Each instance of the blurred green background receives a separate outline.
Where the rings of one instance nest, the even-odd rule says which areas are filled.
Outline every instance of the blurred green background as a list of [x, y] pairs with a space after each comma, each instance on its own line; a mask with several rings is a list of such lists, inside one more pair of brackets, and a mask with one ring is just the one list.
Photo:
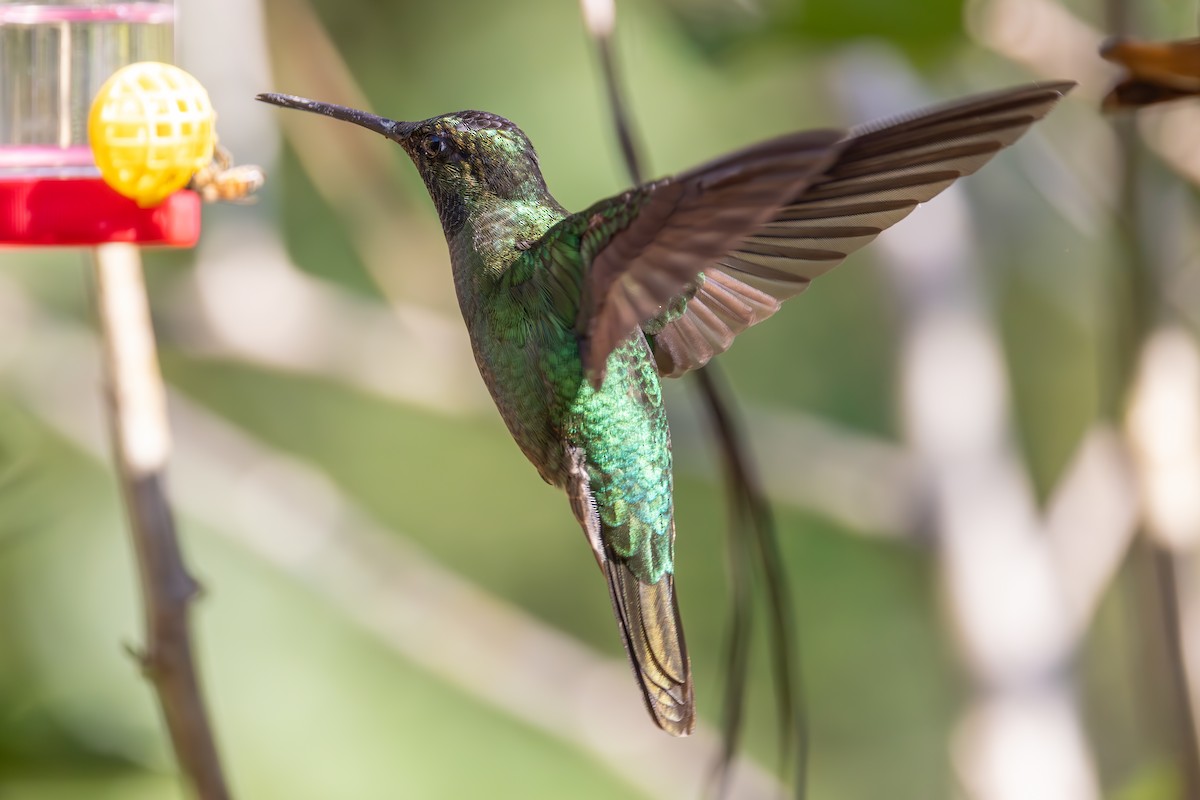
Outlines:
[[[222, 751], [238, 796], [265, 799], [639, 796], [639, 789], [585, 748], [544, 733], [410, 660], [342, 612], [326, 595], [239, 542], [237, 535], [212, 529], [212, 516], [181, 511], [181, 530], [190, 565], [206, 585], [194, 615], [202, 667]], [[315, 465], [343, 498], [447, 568], [617, 663], [623, 658], [600, 579], [562, 497], [544, 485], [510, 440], [494, 410], [474, 403], [438, 410], [436, 402], [403, 403], [332, 375], [293, 370], [195, 345], [196, 253], [145, 254], [162, 360], [168, 383], [193, 402], [278, 454]], [[65, 438], [32, 405], [17, 368], [53, 373], [54, 360], [34, 368], [7, 350], [25, 348], [54, 357], [47, 341], [17, 340], [6, 349], [0, 362], [0, 799], [182, 797], [150, 691], [122, 646], [142, 640], [131, 554], [109, 465]], [[727, 3], [715, 0], [622, 3], [618, 28], [618, 59], [652, 175], [791, 129], [858, 121], [849, 119], [828, 87], [849, 64], [880, 51], [907, 63], [938, 98], [1030, 80], [1030, 74], [971, 41], [956, 0], [906, 4], [886, 0]], [[776, 504], [787, 570], [793, 583], [812, 744], [811, 797], [916, 799], [957, 796], [948, 741], [968, 689], [940, 608], [935, 560], [927, 546], [846, 527], [810, 510]], [[622, 189], [625, 183], [591, 49], [574, 3], [459, 0], [445, 3], [315, 0], [313, 8], [372, 108], [390, 116], [416, 119], [459, 108], [483, 108], [515, 119], [537, 144], [550, 189], [570, 209]], [[1017, 432], [1039, 498], [1049, 493], [1095, 416], [1107, 335], [1094, 319], [1103, 276], [1115, 266], [1112, 234], [1064, 220], [1061, 210], [1029, 185], [1028, 165], [1009, 152], [966, 183], [993, 313], [1003, 334]], [[296, 268], [359, 305], [385, 313], [389, 301], [458, 321], [438, 221], [414, 172], [398, 149], [359, 200], [329, 200], [292, 145], [268, 165], [269, 180], [258, 206], [210, 208], [208, 226], [228, 231], [222, 252], [236, 253], [239, 231], [277, 227]], [[869, 250], [852, 258], [769, 323], [746, 334], [720, 362], [749, 414], [814, 417], [885, 443], [901, 436], [896, 412], [896, 304]], [[1166, 746], [1130, 674], [1138, 671], [1122, 577], [1106, 600], [1074, 665], [1104, 785], [1114, 798], [1172, 797]], [[727, 608], [720, 486], [696, 425], [683, 425], [677, 481], [679, 588], [704, 720], [716, 724]], [[83, 257], [74, 251], [0, 252], [2, 273], [29, 301], [29, 308], [68, 331], [92, 325]], [[248, 100], [257, 91], [286, 91], [353, 103], [285, 66], [306, 53], [275, 53], [273, 84], [234, 83], [237, 99], [218, 111], [235, 126], [243, 114], [276, 121]], [[774, 722], [764, 648], [759, 647], [751, 687], [748, 751], [773, 764]], [[281, 0], [263, 8], [268, 41], [279, 51], [296, 10]], [[286, 298], [252, 293], [231, 299], [257, 309], [265, 329], [287, 315]], [[183, 32], [180, 64], [225, 47], [219, 33], [199, 43]], [[687, 385], [671, 385], [668, 401], [679, 416], [695, 415]], [[1156, 7], [1160, 25], [1191, 29], [1187, 9]], [[393, 229], [363, 231], [381, 208], [396, 214]], [[214, 11], [200, 2], [185, 6], [180, 28]], [[1073, 11], [1096, 24], [1100, 11], [1077, 2]], [[213, 504], [240, 508], [245, 498], [211, 495]], [[300, 132], [332, 123], [288, 119]], [[353, 147], [383, 145], [346, 132]], [[397, 336], [396, 351], [419, 346], [418, 340]], [[547, 707], [566, 702], [547, 685]]]

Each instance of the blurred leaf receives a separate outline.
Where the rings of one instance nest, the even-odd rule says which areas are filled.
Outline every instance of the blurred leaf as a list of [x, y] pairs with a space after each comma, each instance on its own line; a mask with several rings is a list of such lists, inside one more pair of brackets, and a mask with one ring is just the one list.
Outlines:
[[962, 42], [962, 0], [926, 0], [918, 4], [895, 2], [891, 0], [757, 0], [665, 0], [677, 23], [699, 49], [711, 56], [718, 57], [768, 44], [797, 48], [810, 47], [815, 44], [833, 46], [863, 39], [882, 39], [903, 50], [918, 64], [937, 59]]
[[889, 43], [906, 51], [911, 57], [924, 59], [962, 40], [962, 0], [923, 0], [919, 3], [903, 3], [892, 0], [804, 0], [798, 3], [784, 3], [778, 20], [794, 37], [832, 43], [869, 37], [886, 39]]
[[1178, 771], [1174, 763], [1164, 760], [1156, 760], [1143, 766], [1113, 794], [1113, 800], [1173, 800], [1182, 796], [1182, 785]]

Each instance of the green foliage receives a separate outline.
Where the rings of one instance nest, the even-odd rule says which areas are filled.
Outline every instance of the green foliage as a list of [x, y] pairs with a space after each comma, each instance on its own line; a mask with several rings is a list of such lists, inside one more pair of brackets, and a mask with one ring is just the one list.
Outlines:
[[922, 0], [918, 2], [894, 2], [886, 0], [809, 0], [801, 3], [786, 3], [780, 18], [783, 28], [795, 37], [835, 44], [865, 38], [877, 38], [904, 49], [911, 55], [924, 59], [962, 41], [961, 20], [963, 0]]
[[[267, 800], [493, 797], [632, 797], [635, 791], [600, 761], [483, 703], [360, 629], [323, 596], [197, 519], [181, 518], [186, 554], [208, 590], [193, 616], [217, 730], [239, 796]], [[562, 495], [541, 482], [492, 411], [456, 415], [379, 398], [336, 382], [198, 354], [187, 339], [193, 256], [149, 254], [151, 289], [165, 372], [173, 388], [278, 452], [317, 465], [349, 500], [460, 576], [619, 663], [623, 659], [601, 577]], [[64, 442], [6, 379], [10, 342], [0, 342], [0, 800], [182, 799], [152, 696], [121, 645], [142, 640], [140, 610], [124, 520], [109, 467]], [[957, 796], [948, 747], [965, 692], [942, 611], [936, 565], [922, 544], [890, 542], [783, 505], [778, 523], [794, 592], [813, 749], [812, 798], [930, 800]], [[621, 2], [617, 51], [651, 175], [675, 171], [754, 140], [802, 127], [843, 123], [823, 87], [852, 45], [868, 39], [901, 52], [945, 93], [1013, 82], [1016, 69], [965, 51], [958, 0], [817, 0], [765, 3], [757, 17], [726, 1], [678, 0], [666, 5]], [[516, 121], [536, 144], [551, 191], [576, 210], [625, 186], [576, 4], [542, 0], [521, 6], [473, 0], [450, 4], [317, 0], [334, 44], [378, 113], [412, 119], [469, 107], [495, 111]], [[1081, 233], [1036, 196], [1025, 175], [1005, 153], [972, 181], [978, 249], [1005, 344], [1020, 437], [1039, 493], [1045, 498], [1094, 416], [1104, 344], [1093, 323], [1100, 303], [1095, 269], [1114, 248], [1111, 232]], [[781, 416], [814, 415], [886, 441], [897, 437], [897, 320], [890, 291], [868, 248], [737, 343], [720, 361], [743, 401]], [[266, 184], [289, 254], [307, 275], [384, 311], [383, 295], [458, 322], [444, 244], [418, 179], [399, 151], [385, 180], [400, 199], [386, 252], [364, 236], [353, 206], [325, 202], [289, 149]], [[1081, 695], [1109, 786], [1124, 800], [1170, 797], [1177, 777], [1162, 765], [1167, 746], [1127, 723], [1139, 711], [1124, 607], [1110, 596], [1080, 658]], [[724, 512], [714, 469], [694, 459], [677, 465], [678, 583], [704, 723], [717, 721], [726, 614]], [[52, 319], [78, 325], [91, 317], [78, 253], [4, 251], [0, 267]], [[769, 673], [760, 647], [750, 682], [749, 751], [767, 765], [775, 756]], [[271, 334], [280, 298], [253, 297]], [[670, 414], [691, 401], [677, 382], [663, 392]], [[280, 73], [277, 84], [244, 90], [305, 91]], [[291, 4], [269, 3], [268, 25]], [[389, 264], [386, 284], [370, 271]], [[547, 703], [565, 702], [547, 686]]]
[[731, 3], [718, 0], [667, 0], [666, 4], [682, 30], [702, 53], [728, 65], [752, 49], [770, 45], [783, 49], [810, 48], [832, 49], [866, 40], [875, 40], [900, 49], [918, 65], [928, 65], [946, 57], [952, 49], [962, 44], [963, 0], [922, 0], [918, 2], [893, 2], [889, 0], [768, 0], [760, 3]]

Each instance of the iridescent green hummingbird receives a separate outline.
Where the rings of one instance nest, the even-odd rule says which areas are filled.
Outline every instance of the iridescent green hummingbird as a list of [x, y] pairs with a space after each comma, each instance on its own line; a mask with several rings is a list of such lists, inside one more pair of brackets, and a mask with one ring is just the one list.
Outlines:
[[670, 178], [653, 181], [571, 214], [549, 194], [530, 140], [511, 121], [490, 113], [465, 110], [416, 122], [395, 121], [349, 108], [287, 95], [260, 94], [259, 101], [322, 114], [375, 131], [402, 146], [420, 172], [445, 228], [457, 296], [481, 374], [512, 436], [546, 482], [564, 489], [605, 578], [621, 634], [649, 712], [661, 728], [681, 737], [692, 731], [695, 717], [692, 678], [674, 588], [673, 456], [659, 378], [681, 376], [729, 348], [736, 335], [773, 314], [784, 301], [963, 175], [972, 174], [1048, 112], [1074, 84], [1059, 82], [1017, 87], [854, 129], [800, 132], [763, 142]]

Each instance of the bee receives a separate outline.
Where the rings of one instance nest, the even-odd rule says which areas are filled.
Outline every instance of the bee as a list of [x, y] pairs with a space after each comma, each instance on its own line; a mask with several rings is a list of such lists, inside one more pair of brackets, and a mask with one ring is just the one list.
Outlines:
[[214, 146], [213, 158], [209, 163], [194, 174], [187, 188], [197, 192], [205, 202], [218, 202], [248, 203], [254, 201], [253, 194], [265, 183], [265, 172], [257, 165], [234, 165], [232, 154], [217, 142]]

